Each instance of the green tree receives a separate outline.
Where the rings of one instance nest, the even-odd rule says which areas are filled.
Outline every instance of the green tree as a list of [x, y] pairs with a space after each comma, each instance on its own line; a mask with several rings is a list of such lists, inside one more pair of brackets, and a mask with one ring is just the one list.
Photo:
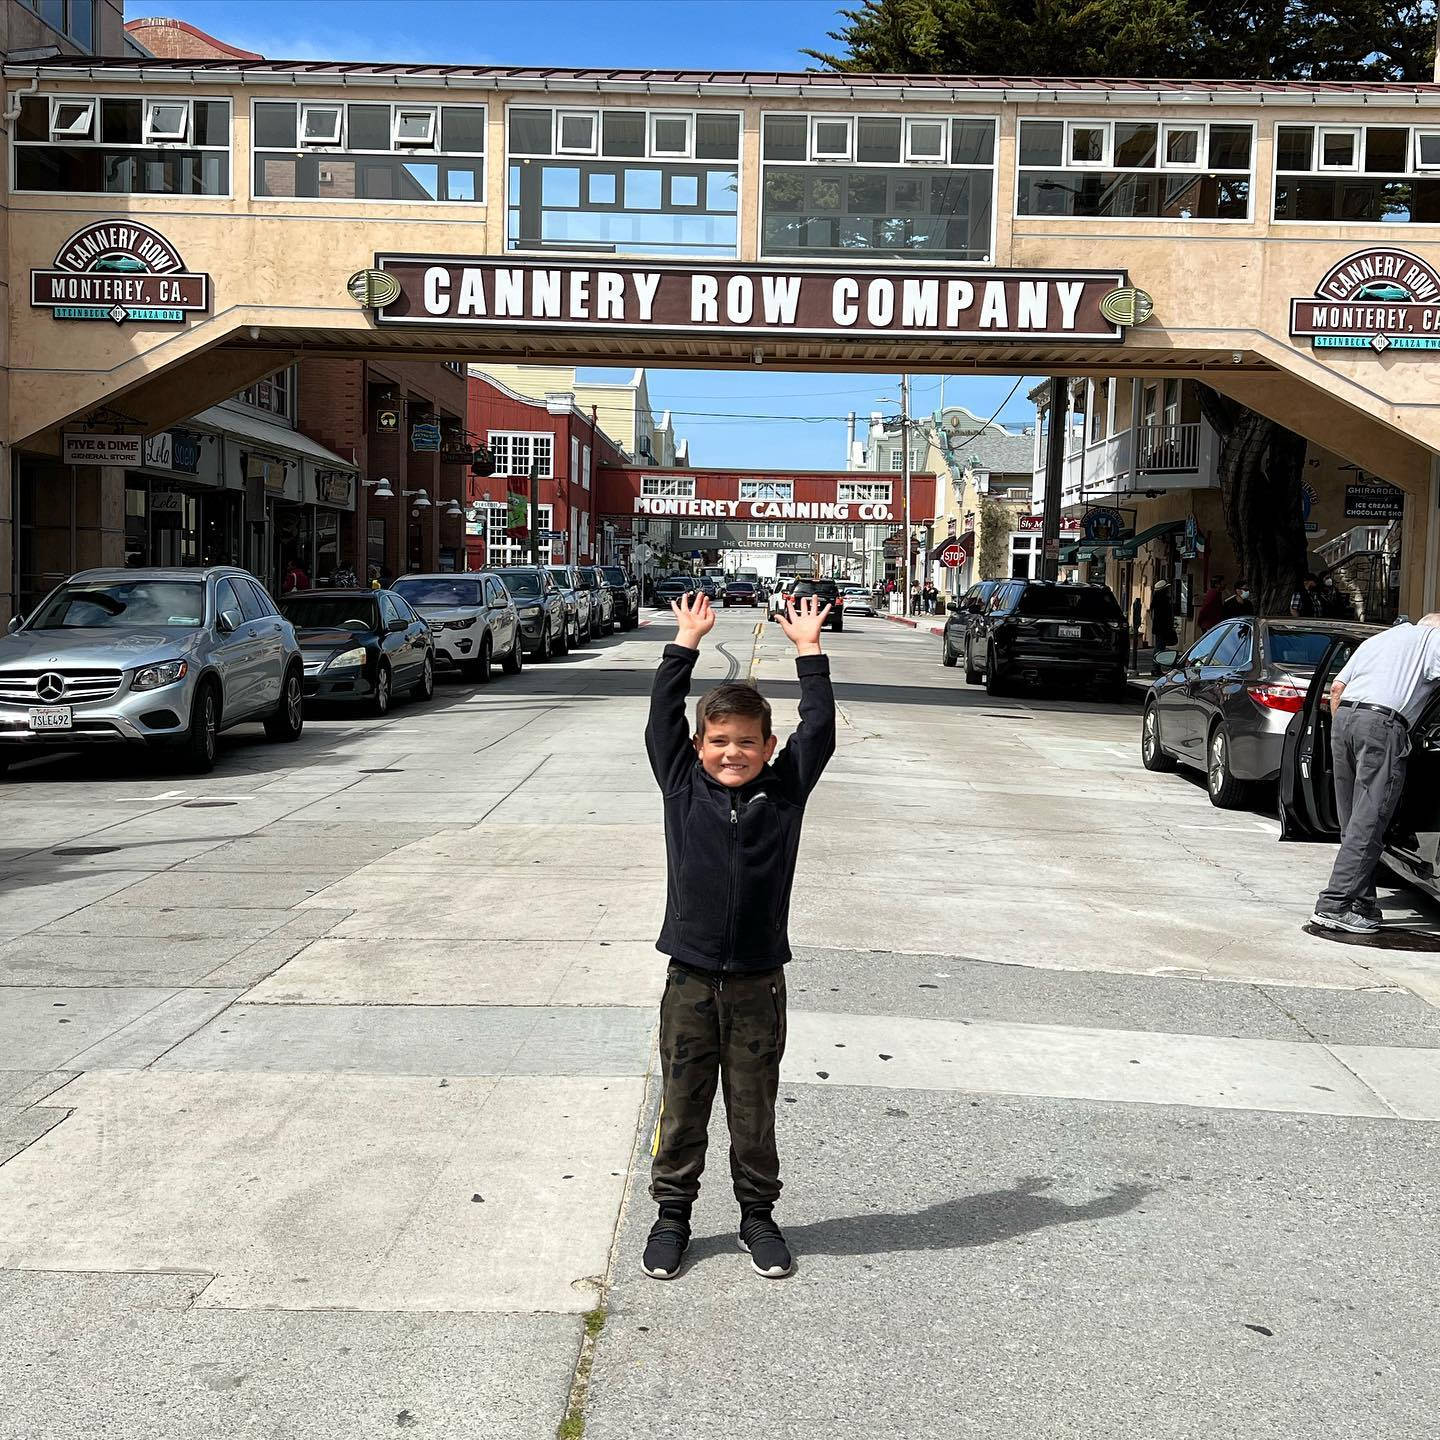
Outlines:
[[977, 570], [977, 579], [1008, 578], [1011, 572], [1011, 556], [1010, 537], [1015, 524], [1011, 508], [994, 496], [984, 495], [979, 500], [979, 528]]
[[1436, 0], [1362, 0], [1325, 4], [1310, 0], [1104, 0], [861, 0], [859, 7], [841, 10], [845, 23], [829, 34], [838, 50], [804, 52], [831, 69], [866, 72], [1001, 75], [1114, 78], [1153, 76], [1178, 79], [1431, 80], [1435, 50]]

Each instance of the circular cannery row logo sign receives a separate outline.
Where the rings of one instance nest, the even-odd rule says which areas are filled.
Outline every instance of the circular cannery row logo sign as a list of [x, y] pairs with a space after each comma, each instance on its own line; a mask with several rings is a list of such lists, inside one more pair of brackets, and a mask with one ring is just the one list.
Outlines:
[[76, 232], [59, 248], [52, 268], [31, 271], [31, 306], [51, 310], [56, 319], [169, 324], [184, 323], [189, 313], [209, 311], [209, 275], [187, 272], [180, 254], [168, 240], [150, 227], [128, 220], [113, 219], [93, 223]]
[[1317, 286], [1315, 296], [1292, 300], [1290, 334], [1297, 338], [1310, 338], [1313, 348], [1370, 349], [1380, 354], [1390, 349], [1440, 349], [1440, 274], [1432, 264], [1409, 252], [1388, 247], [1372, 247], [1347, 256], [1328, 271]]

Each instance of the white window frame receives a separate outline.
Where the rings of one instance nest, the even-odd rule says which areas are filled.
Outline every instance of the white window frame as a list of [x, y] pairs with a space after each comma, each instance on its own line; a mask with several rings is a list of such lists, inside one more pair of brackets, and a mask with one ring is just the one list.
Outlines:
[[[299, 108], [296, 137], [300, 148], [343, 148], [345, 123], [345, 105], [339, 102], [313, 103], [302, 103]], [[306, 134], [308, 119], [311, 113], [334, 112], [335, 119], [333, 127], [322, 137], [312, 138]]]
[[783, 481], [754, 478], [738, 480], [738, 498], [743, 501], [794, 501], [794, 481]]
[[[902, 154], [906, 163], [937, 164], [949, 164], [950, 134], [948, 122], [937, 117], [905, 117]], [[940, 133], [940, 145], [938, 154], [916, 154], [913, 143], [914, 130], [920, 126], [938, 126]]]
[[[1415, 127], [1412, 132], [1411, 149], [1411, 169], [1418, 174], [1425, 174], [1440, 170], [1440, 128]], [[1435, 158], [1428, 162], [1423, 159], [1423, 143], [1426, 138], [1432, 138], [1436, 143], [1436, 151]]]
[[[392, 107], [391, 118], [391, 133], [392, 147], [397, 151], [434, 150], [438, 147], [439, 125], [439, 105], [416, 105], [395, 103]], [[406, 116], [423, 116], [428, 119], [428, 127], [424, 138], [403, 137], [400, 129]]]
[[881, 503], [890, 504], [893, 494], [893, 483], [888, 481], [840, 481], [837, 485], [837, 502], [846, 503]]
[[658, 473], [652, 473], [641, 476], [641, 494], [648, 497], [690, 499], [695, 498], [695, 480], [693, 476]]
[[[600, 139], [600, 118], [598, 110], [571, 110], [556, 110], [554, 114], [553, 151], [557, 155], [598, 156]], [[563, 141], [566, 120], [587, 120], [591, 127], [589, 145], [582, 147], [566, 145]]]
[[583, 449], [582, 464], [582, 487], [588, 491], [591, 487], [592, 448], [587, 444]]
[[[1364, 173], [1362, 169], [1364, 142], [1364, 126], [1340, 125], [1317, 125], [1312, 161], [1318, 174], [1353, 174]], [[1344, 165], [1326, 165], [1324, 157], [1324, 144], [1326, 135], [1349, 135], [1352, 145], [1352, 162]]]
[[577, 483], [579, 478], [579, 444], [578, 437], [571, 435], [570, 440], [570, 450], [568, 480], [572, 484]]
[[[487, 434], [487, 446], [496, 456], [497, 465], [494, 475], [503, 478], [529, 478], [530, 464], [537, 457], [537, 450], [543, 444], [543, 458], [538, 478], [554, 479], [554, 434], [547, 431], [536, 432], [491, 430]], [[524, 441], [527, 460], [523, 469], [515, 469], [516, 440]]]
[[[807, 146], [809, 157], [814, 163], [854, 163], [856, 125], [854, 115], [820, 113], [810, 113]], [[821, 153], [817, 140], [819, 125], [841, 125], [845, 128], [846, 143], [844, 153], [831, 152]]]
[[[1161, 122], [1157, 168], [1161, 171], [1198, 171], [1204, 169], [1208, 159], [1208, 135], [1205, 125], [1199, 122]], [[1193, 133], [1196, 137], [1196, 159], [1192, 162], [1171, 161], [1168, 157], [1169, 136], [1177, 132]]]
[[[96, 97], [79, 97], [51, 96], [49, 107], [49, 136], [52, 143], [78, 139], [91, 140], [95, 138], [99, 104]], [[57, 118], [61, 109], [68, 106], [80, 108], [84, 119], [83, 129], [77, 121], [64, 128], [57, 126]]]
[[747, 539], [751, 540], [774, 541], [786, 541], [786, 525], [782, 522], [765, 522], [750, 522], [747, 527]]
[[[142, 137], [144, 145], [187, 145], [192, 132], [192, 112], [190, 99], [164, 98], [145, 98], [143, 106]], [[183, 120], [178, 133], [173, 130], [157, 132], [154, 121], [157, 110], [167, 106], [179, 107], [183, 112]]]
[[[695, 122], [693, 111], [648, 111], [647, 116], [647, 142], [650, 158], [661, 159], [690, 159], [694, 152]], [[685, 144], [682, 150], [662, 150], [657, 143], [656, 134], [657, 121], [666, 120], [683, 122], [685, 129]]]
[[679, 539], [718, 539], [718, 522], [711, 520], [680, 521], [679, 534]]
[[[1063, 159], [1063, 168], [1081, 170], [1101, 170], [1112, 169], [1113, 131], [1111, 123], [1107, 121], [1068, 120], [1065, 127]], [[1074, 158], [1074, 144], [1073, 137], [1076, 130], [1099, 130], [1102, 136], [1101, 157], [1098, 161], [1079, 161]]]
[[848, 542], [854, 540], [853, 527], [842, 523], [827, 522], [816, 525], [816, 541], [839, 542]]

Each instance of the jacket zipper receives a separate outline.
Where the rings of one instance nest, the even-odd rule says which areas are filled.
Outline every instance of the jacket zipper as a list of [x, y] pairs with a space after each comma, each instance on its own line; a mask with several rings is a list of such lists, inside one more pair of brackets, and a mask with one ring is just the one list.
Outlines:
[[735, 884], [738, 849], [738, 796], [732, 793], [730, 800], [729, 850], [725, 941], [721, 961], [722, 971], [730, 965], [732, 959], [734, 926]]

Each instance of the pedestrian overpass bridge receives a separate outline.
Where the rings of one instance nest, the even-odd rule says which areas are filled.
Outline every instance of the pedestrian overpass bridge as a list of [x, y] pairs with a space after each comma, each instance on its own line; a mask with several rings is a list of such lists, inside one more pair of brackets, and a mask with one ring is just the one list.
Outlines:
[[964, 77], [568, 70], [262, 61], [57, 60], [5, 66], [8, 133], [4, 440], [12, 452], [61, 453], [65, 435], [135, 435], [169, 426], [300, 356], [390, 354], [489, 362], [1195, 377], [1406, 491], [1406, 608], [1434, 608], [1440, 524], [1440, 85], [1061, 81]]

